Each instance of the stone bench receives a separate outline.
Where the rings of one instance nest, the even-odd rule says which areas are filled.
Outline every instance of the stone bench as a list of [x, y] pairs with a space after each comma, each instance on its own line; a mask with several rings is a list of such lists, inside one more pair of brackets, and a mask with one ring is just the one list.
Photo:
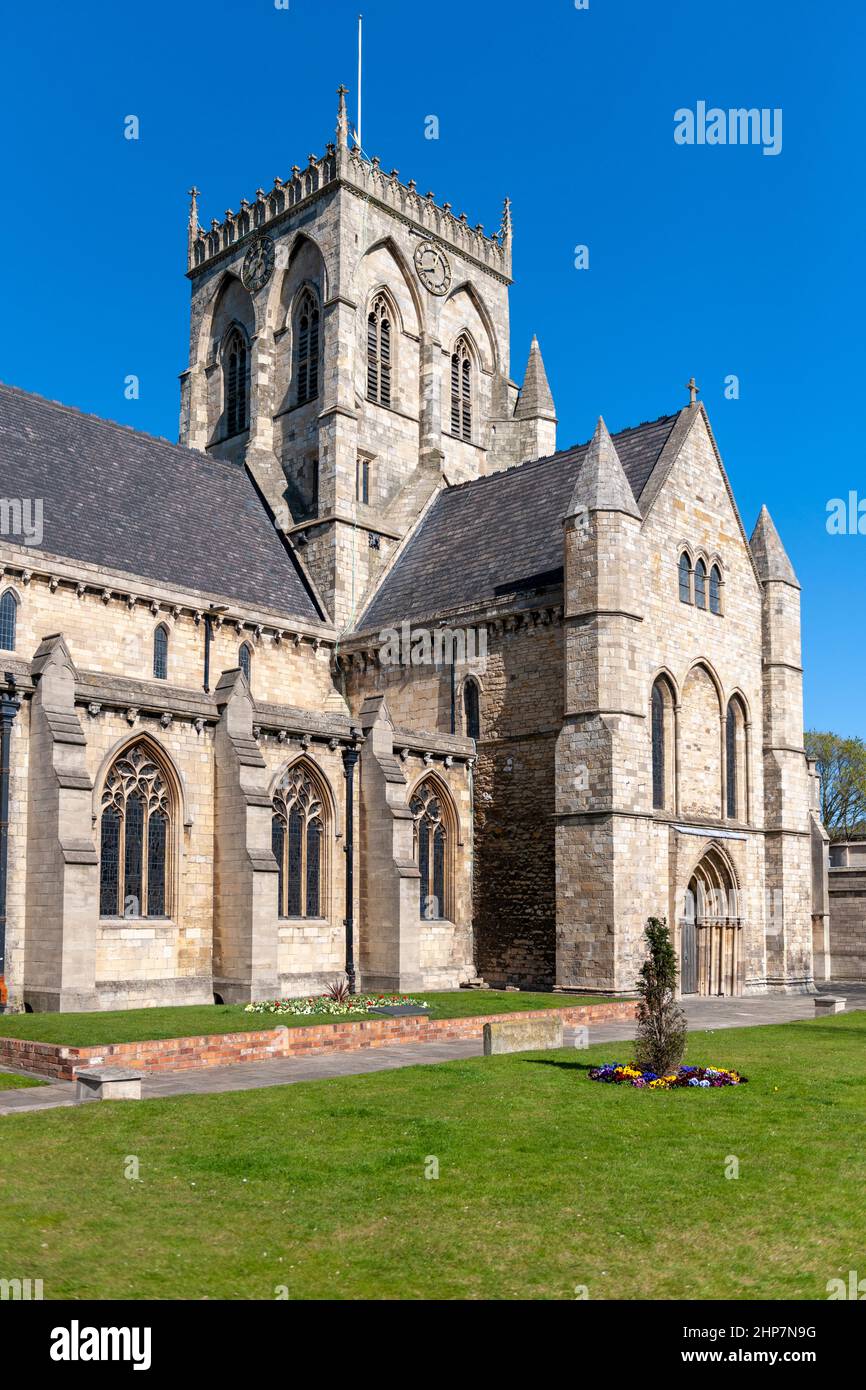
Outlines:
[[76, 1100], [81, 1101], [116, 1100], [141, 1100], [142, 1072], [120, 1068], [105, 1067], [76, 1071]]
[[483, 1024], [483, 1051], [485, 1056], [545, 1049], [560, 1049], [563, 1045], [563, 1023], [560, 1017], [525, 1020], [518, 1019]]
[[835, 996], [819, 996], [815, 998], [814, 1004], [816, 1016], [821, 1016], [829, 1014], [835, 1014], [844, 1012], [846, 1008], [846, 998]]

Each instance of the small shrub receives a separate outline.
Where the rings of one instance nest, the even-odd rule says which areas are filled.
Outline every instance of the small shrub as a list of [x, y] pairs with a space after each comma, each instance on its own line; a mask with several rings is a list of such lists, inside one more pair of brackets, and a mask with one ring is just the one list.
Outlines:
[[350, 988], [348, 980], [345, 976], [337, 978], [328, 985], [325, 992], [325, 997], [335, 1003], [344, 1004], [350, 999]]
[[641, 969], [637, 987], [639, 996], [635, 1053], [636, 1066], [650, 1070], [657, 1075], [663, 1076], [675, 1070], [683, 1058], [687, 1033], [686, 1017], [676, 1000], [677, 961], [666, 920], [650, 917], [644, 932], [649, 954]]

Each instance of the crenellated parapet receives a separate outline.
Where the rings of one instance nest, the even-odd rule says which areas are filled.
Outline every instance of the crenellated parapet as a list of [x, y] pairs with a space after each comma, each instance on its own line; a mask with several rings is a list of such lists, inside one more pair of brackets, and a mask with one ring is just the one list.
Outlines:
[[510, 199], [506, 199], [499, 231], [487, 235], [482, 224], [470, 225], [465, 211], [456, 216], [450, 203], [437, 204], [432, 192], [420, 194], [414, 180], [402, 182], [396, 169], [385, 172], [378, 157], [368, 158], [358, 148], [348, 149], [345, 125], [345, 89], [340, 89], [340, 111], [337, 130], [337, 143], [329, 143], [321, 157], [310, 153], [306, 167], [293, 166], [288, 181], [276, 176], [271, 190], [257, 189], [254, 201], [242, 199], [238, 211], [227, 209], [222, 220], [213, 219], [208, 230], [198, 223], [198, 189], [190, 190], [191, 202], [188, 232], [188, 275], [193, 276], [227, 252], [258, 234], [275, 231], [296, 209], [304, 207], [333, 187], [343, 185], [363, 197], [375, 201], [432, 238], [436, 238], [462, 256], [474, 260], [510, 280], [512, 228]]

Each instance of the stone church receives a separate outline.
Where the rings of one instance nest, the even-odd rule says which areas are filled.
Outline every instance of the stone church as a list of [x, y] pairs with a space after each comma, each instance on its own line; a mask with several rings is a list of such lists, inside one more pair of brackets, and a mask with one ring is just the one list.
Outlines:
[[0, 388], [0, 675], [0, 937], [5, 1007], [75, 1010], [308, 994], [347, 971], [360, 988], [422, 992], [473, 983], [621, 994], [634, 988], [647, 916], [666, 916], [673, 927], [684, 992], [717, 995], [813, 989], [813, 850], [821, 836], [803, 744], [799, 582], [766, 509], [748, 539], [697, 388], [683, 408], [611, 435], [601, 419], [591, 442], [557, 451], [555, 407], [536, 340], [519, 387], [510, 369], [511, 207], [493, 236], [352, 147], [342, 87], [335, 142], [204, 228], [193, 189], [189, 224], [190, 338], [178, 446], [7, 386]]

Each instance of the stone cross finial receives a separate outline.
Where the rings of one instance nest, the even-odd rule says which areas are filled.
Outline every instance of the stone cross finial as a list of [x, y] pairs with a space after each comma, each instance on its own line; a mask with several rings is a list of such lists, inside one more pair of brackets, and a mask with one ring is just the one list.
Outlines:
[[700, 388], [697, 387], [694, 376], [692, 376], [686, 386], [690, 393], [690, 405], [693, 406], [697, 404], [697, 398]]

